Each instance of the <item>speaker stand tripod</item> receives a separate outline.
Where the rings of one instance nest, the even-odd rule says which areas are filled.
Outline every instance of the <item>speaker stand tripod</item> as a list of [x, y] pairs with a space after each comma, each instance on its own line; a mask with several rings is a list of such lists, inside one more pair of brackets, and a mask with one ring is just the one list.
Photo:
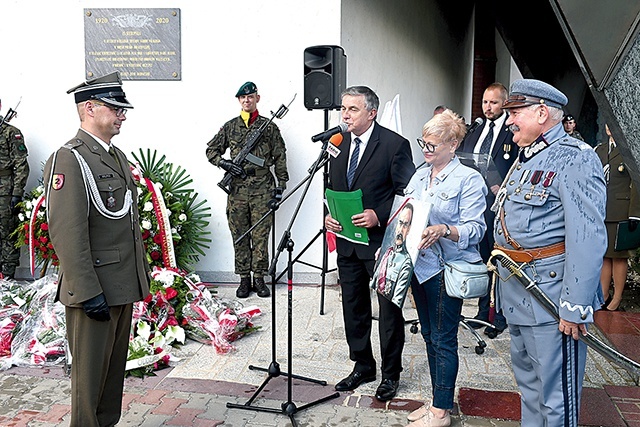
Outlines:
[[[281, 414], [289, 416], [293, 427], [297, 427], [294, 415], [300, 411], [340, 396], [338, 392], [299, 407], [292, 400], [292, 378], [298, 379], [326, 386], [326, 381], [313, 379], [292, 374], [292, 329], [293, 325], [292, 306], [293, 297], [292, 293], [293, 287], [293, 263], [292, 254], [294, 243], [291, 237], [291, 229], [305, 197], [312, 179], [323, 161], [326, 165], [325, 152], [327, 142], [325, 142], [318, 158], [314, 163], [306, 180], [306, 185], [289, 224], [283, 235], [277, 251], [274, 255], [269, 270], [272, 280], [272, 361], [268, 368], [261, 368], [250, 365], [248, 369], [267, 372], [268, 376], [245, 404], [226, 403], [227, 408], [233, 408]], [[275, 286], [276, 280], [275, 275], [278, 258], [286, 247], [288, 254], [287, 276], [288, 296], [288, 302], [287, 306], [288, 314], [287, 356], [288, 360], [287, 383], [287, 401], [282, 403], [280, 409], [267, 407], [253, 406], [253, 403], [272, 378], [276, 378], [282, 374], [279, 364], [276, 360], [276, 345]], [[275, 215], [275, 211], [284, 198], [280, 202], [270, 203], [271, 212]]]

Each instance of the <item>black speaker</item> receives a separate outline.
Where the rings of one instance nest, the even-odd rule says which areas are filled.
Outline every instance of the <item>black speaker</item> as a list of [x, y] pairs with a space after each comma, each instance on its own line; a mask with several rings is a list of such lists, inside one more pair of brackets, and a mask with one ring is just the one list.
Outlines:
[[341, 105], [341, 100], [340, 96], [342, 92], [346, 87], [346, 56], [341, 46], [313, 46], [305, 49], [304, 54], [304, 104], [307, 109], [339, 109]]

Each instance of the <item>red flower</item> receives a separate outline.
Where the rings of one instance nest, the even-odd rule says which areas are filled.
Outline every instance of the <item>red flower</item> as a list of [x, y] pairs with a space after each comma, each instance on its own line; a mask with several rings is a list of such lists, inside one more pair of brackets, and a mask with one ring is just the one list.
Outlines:
[[178, 323], [176, 318], [175, 317], [171, 317], [167, 320], [167, 324], [171, 326], [178, 326]]
[[165, 290], [166, 295], [166, 298], [169, 300], [175, 298], [178, 294], [178, 292], [176, 290], [171, 287], [170, 287]]
[[162, 236], [160, 234], [156, 234], [153, 238], [154, 243], [158, 244], [159, 246], [162, 242]]
[[40, 229], [44, 231], [47, 231], [48, 229], [48, 225], [47, 223], [43, 223], [40, 225]]
[[148, 294], [146, 298], [144, 299], [144, 303], [147, 304], [149, 304], [152, 300], [153, 298], [153, 294], [149, 293], [151, 294]]
[[29, 223], [27, 222], [25, 222], [23, 226], [24, 231], [27, 232], [28, 232], [29, 228]]
[[151, 258], [155, 261], [159, 260], [161, 257], [161, 253], [158, 251], [152, 251], [150, 255], [151, 255]]
[[160, 347], [156, 347], [154, 350], [154, 354], [159, 354], [164, 350]]
[[145, 240], [149, 238], [150, 236], [150, 232], [148, 230], [144, 230], [142, 234], [142, 238]]
[[48, 240], [46, 236], [42, 236], [37, 239], [43, 244], [47, 244], [48, 242]]

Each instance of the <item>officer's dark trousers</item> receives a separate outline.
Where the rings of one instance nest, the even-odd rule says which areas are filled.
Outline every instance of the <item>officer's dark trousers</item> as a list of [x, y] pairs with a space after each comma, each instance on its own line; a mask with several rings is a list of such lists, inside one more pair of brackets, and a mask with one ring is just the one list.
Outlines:
[[132, 303], [121, 306], [110, 307], [111, 321], [103, 322], [89, 319], [81, 308], [66, 307], [67, 336], [72, 357], [71, 372], [71, 401], [72, 411], [70, 427], [112, 427], [120, 420], [124, 378], [132, 316]]

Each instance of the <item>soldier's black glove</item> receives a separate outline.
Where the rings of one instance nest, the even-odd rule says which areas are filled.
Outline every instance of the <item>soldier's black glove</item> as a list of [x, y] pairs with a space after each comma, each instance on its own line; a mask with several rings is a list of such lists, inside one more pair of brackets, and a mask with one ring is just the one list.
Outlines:
[[101, 321], [109, 321], [110, 319], [109, 307], [107, 304], [105, 296], [102, 293], [88, 300], [83, 303], [83, 308], [86, 315], [90, 318], [94, 320]]
[[633, 231], [632, 232], [636, 230], [640, 221], [636, 219], [629, 219], [629, 231]]
[[246, 175], [245, 171], [240, 166], [236, 164], [232, 161], [223, 159], [219, 163], [220, 167], [235, 177], [241, 178], [245, 179]]
[[281, 187], [276, 187], [272, 192], [272, 196], [277, 202], [281, 201], [283, 197], [283, 193], [284, 189]]
[[11, 212], [13, 215], [17, 215], [19, 213], [19, 209], [17, 205], [22, 201], [22, 197], [20, 196], [12, 196], [10, 202], [10, 208]]

